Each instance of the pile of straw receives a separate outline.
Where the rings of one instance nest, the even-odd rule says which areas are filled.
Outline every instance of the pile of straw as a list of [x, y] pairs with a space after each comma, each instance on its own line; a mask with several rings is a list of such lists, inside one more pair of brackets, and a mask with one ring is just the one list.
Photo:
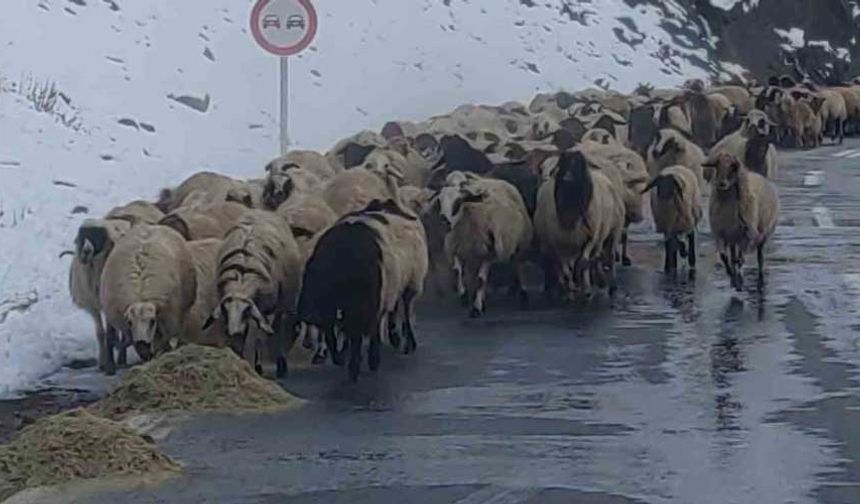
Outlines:
[[179, 467], [174, 461], [159, 452], [156, 446], [120, 423], [95, 416], [84, 410], [79, 409], [42, 419], [20, 431], [9, 445], [0, 446], [0, 501], [5, 499], [23, 489], [63, 483], [75, 480], [117, 475], [139, 475], [152, 472], [178, 471]]
[[209, 411], [230, 412], [268, 412], [300, 406], [302, 401], [283, 390], [278, 384], [260, 377], [247, 362], [239, 358], [230, 349], [220, 349], [194, 345], [188, 345], [129, 371], [115, 391], [91, 407], [91, 411], [98, 415], [115, 419], [123, 419], [135, 414], [177, 410], [193, 412]]

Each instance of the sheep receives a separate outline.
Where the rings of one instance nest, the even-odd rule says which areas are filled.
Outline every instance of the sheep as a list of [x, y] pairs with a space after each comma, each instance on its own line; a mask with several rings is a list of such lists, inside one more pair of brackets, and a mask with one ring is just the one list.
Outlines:
[[692, 171], [696, 175], [699, 187], [703, 187], [704, 182], [703, 165], [706, 160], [706, 155], [700, 147], [675, 129], [662, 129], [658, 133], [652, 145], [648, 150], [648, 157], [647, 161], [648, 171], [651, 177], [657, 177], [664, 168], [677, 165], [681, 165]]
[[[288, 164], [278, 168], [274, 168], [268, 173], [262, 198], [264, 209], [275, 210], [295, 194], [303, 194], [319, 196], [322, 192], [327, 180], [320, 177], [315, 171], [302, 168], [294, 164]], [[336, 178], [332, 175], [331, 179]]]
[[646, 163], [636, 152], [622, 145], [606, 132], [601, 130], [595, 130], [586, 134], [586, 138], [596, 138], [597, 142], [585, 139], [580, 147], [592, 167], [596, 167], [608, 172], [609, 177], [621, 192], [625, 206], [625, 229], [622, 237], [621, 250], [622, 265], [628, 266], [632, 264], [628, 254], [628, 234], [627, 229], [632, 224], [640, 222], [644, 219], [642, 190], [649, 179]]
[[469, 301], [465, 279], [475, 279], [471, 317], [480, 317], [485, 312], [485, 301], [490, 269], [494, 263], [512, 263], [516, 269], [514, 286], [523, 303], [528, 301], [522, 274], [522, 262], [529, 252], [533, 236], [533, 227], [521, 195], [514, 186], [502, 180], [484, 179], [474, 175], [468, 176], [461, 172], [454, 172], [448, 176], [448, 185], [441, 190], [436, 198], [441, 214], [448, 224], [449, 230], [445, 235], [444, 248], [447, 257], [455, 272], [457, 292], [466, 305]]
[[780, 207], [778, 195], [774, 184], [757, 173], [750, 171], [733, 155], [726, 153], [720, 153], [712, 164], [715, 173], [709, 207], [709, 214], [712, 233], [717, 243], [717, 248], [733, 287], [739, 291], [743, 291], [743, 278], [741, 272], [744, 262], [744, 255], [755, 248], [757, 256], [759, 288], [764, 284], [764, 247], [776, 229]]
[[181, 343], [194, 343], [221, 347], [224, 343], [223, 338], [224, 332], [223, 325], [219, 324], [216, 329], [211, 329], [204, 333], [203, 327], [207, 319], [218, 304], [217, 283], [218, 255], [223, 244], [223, 239], [205, 239], [188, 242], [187, 247], [194, 265], [196, 282], [196, 294], [194, 303], [184, 320]]
[[191, 176], [174, 189], [163, 188], [156, 206], [165, 214], [169, 213], [183, 205], [187, 197], [193, 193], [203, 196], [209, 202], [216, 202], [225, 201], [228, 193], [242, 183], [226, 176], [210, 172], [200, 172]]
[[561, 270], [565, 287], [572, 293], [574, 282], [578, 281], [584, 294], [591, 296], [591, 269], [602, 275], [604, 267], [609, 270], [609, 293], [615, 292], [615, 256], [625, 225], [625, 208], [619, 188], [610, 179], [604, 171], [590, 168], [585, 155], [580, 151], [562, 152], [557, 166], [540, 188], [534, 222], [537, 239], [546, 262], [544, 266], [548, 281]]
[[[270, 355], [276, 363], [276, 377], [284, 377], [287, 372], [286, 354], [292, 346], [293, 337], [287, 332], [293, 327], [289, 320], [293, 318], [300, 288], [302, 265], [298, 247], [287, 221], [275, 213], [251, 210], [227, 234], [219, 251], [217, 275], [218, 303], [202, 327], [204, 331], [220, 320], [225, 324], [228, 343], [236, 354], [244, 358], [261, 374], [262, 367], [257, 348], [260, 337], [247, 338], [255, 326], [267, 337]], [[250, 344], [254, 350], [245, 349]]]
[[237, 185], [228, 191], [225, 197], [225, 201], [241, 204], [249, 209], [259, 209], [264, 208], [264, 193], [267, 179], [251, 179], [244, 181], [238, 181]]
[[183, 236], [186, 240], [191, 241], [212, 238], [221, 239], [250, 209], [243, 204], [225, 200], [219, 202], [189, 207], [180, 207], [163, 218], [159, 224], [173, 229]]
[[132, 225], [141, 223], [148, 224], [156, 224], [164, 217], [164, 213], [154, 204], [143, 200], [137, 200], [128, 204], [112, 209], [105, 217], [106, 220], [123, 220], [128, 221]]
[[[350, 348], [349, 375], [353, 382], [358, 380], [362, 356], [362, 342], [365, 337], [370, 339], [368, 360], [371, 371], [379, 367], [381, 329], [398, 303], [402, 304], [404, 315], [403, 328], [407, 341], [404, 351], [411, 354], [417, 346], [414, 333], [414, 303], [422, 291], [427, 268], [427, 253], [423, 227], [415, 216], [399, 207], [395, 200], [372, 201], [365, 209], [345, 216], [322, 235], [305, 269], [298, 307], [299, 319], [306, 323], [323, 329], [327, 336], [329, 346], [336, 346], [332, 329], [336, 324], [342, 328], [346, 338], [344, 346]], [[334, 351], [333, 358], [341, 353]]]
[[427, 157], [414, 147], [410, 143], [407, 139], [401, 138], [396, 138], [389, 141], [388, 152], [393, 152], [390, 156], [392, 163], [402, 171], [404, 178], [403, 184], [412, 185], [421, 187], [425, 185], [430, 173], [430, 169], [437, 159], [431, 157]]
[[747, 114], [754, 108], [754, 101], [748, 89], [741, 86], [733, 85], [724, 85], [722, 86], [712, 87], [709, 91], [710, 94], [718, 93], [726, 97], [735, 108], [742, 114]]
[[850, 133], [858, 133], [857, 129], [860, 124], [860, 87], [847, 85], [833, 88], [833, 90], [841, 94], [846, 103], [847, 122], [846, 126], [850, 127]]
[[319, 235], [337, 221], [337, 214], [319, 197], [306, 194], [301, 194], [290, 199], [279, 207], [276, 212], [288, 222], [298, 246], [303, 263], [307, 261]]
[[[657, 189], [656, 196], [651, 196], [651, 206], [657, 233], [664, 234], [665, 262], [665, 271], [668, 273], [677, 270], [677, 254], [686, 257], [691, 271], [696, 268], [696, 230], [702, 215], [699, 184], [701, 177], [684, 165], [676, 165], [664, 168], [645, 188], [645, 192]], [[687, 245], [683, 244], [682, 237], [686, 237]]]
[[820, 147], [823, 139], [823, 127], [821, 117], [819, 113], [824, 101], [821, 97], [816, 96], [809, 99], [797, 100], [796, 105], [795, 122], [792, 126], [799, 147], [815, 148]]
[[822, 89], [817, 91], [817, 94], [825, 100], [821, 110], [822, 123], [826, 131], [832, 131], [832, 140], [837, 141], [840, 145], [843, 143], [845, 134], [845, 123], [848, 118], [848, 114], [846, 101], [842, 94], [835, 90], [829, 89]]
[[336, 173], [352, 168], [361, 164], [369, 151], [376, 147], [381, 147], [386, 144], [386, 140], [380, 135], [372, 131], [365, 130], [340, 141], [329, 151], [324, 155]]
[[397, 196], [397, 184], [404, 178], [401, 173], [388, 163], [382, 163], [381, 167], [372, 162], [373, 166], [381, 171], [376, 173], [364, 168], [354, 168], [341, 173], [328, 182], [323, 190], [322, 198], [339, 217], [363, 209], [374, 199], [385, 200]]
[[[719, 153], [729, 153], [741, 160], [745, 167], [770, 179], [776, 178], [778, 159], [776, 149], [770, 141], [770, 129], [774, 124], [765, 113], [756, 109], [749, 113], [741, 129], [726, 137], [711, 149], [708, 160], [712, 162]], [[710, 181], [710, 170], [706, 169], [706, 178]]]
[[388, 121], [383, 127], [380, 132], [380, 136], [389, 141], [396, 138], [414, 138], [419, 132], [419, 127], [414, 123], [407, 121]]
[[108, 324], [128, 335], [141, 359], [146, 360], [169, 349], [171, 340], [181, 338], [184, 319], [196, 300], [197, 284], [194, 263], [185, 240], [178, 232], [163, 226], [138, 225], [131, 229], [121, 241], [116, 244], [105, 265], [101, 278], [100, 298]]
[[[75, 248], [70, 268], [68, 284], [72, 301], [78, 307], [89, 314], [94, 322], [99, 351], [98, 363], [99, 369], [109, 375], [115, 374], [115, 364], [113, 351], [117, 337], [115, 326], [105, 324], [102, 317], [103, 306], [100, 297], [101, 279], [105, 264], [115, 246], [130, 229], [131, 225], [127, 220], [89, 219], [82, 223], [75, 239]], [[121, 365], [125, 365], [126, 361], [124, 347], [120, 345], [119, 360]]]

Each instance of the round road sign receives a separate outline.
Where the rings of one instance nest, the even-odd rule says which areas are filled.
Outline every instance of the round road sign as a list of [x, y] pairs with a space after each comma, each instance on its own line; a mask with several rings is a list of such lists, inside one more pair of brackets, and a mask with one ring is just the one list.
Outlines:
[[263, 49], [278, 56], [288, 56], [296, 54], [308, 47], [314, 38], [317, 30], [317, 14], [310, 0], [258, 0], [252, 11], [251, 20], [251, 28], [254, 38]]

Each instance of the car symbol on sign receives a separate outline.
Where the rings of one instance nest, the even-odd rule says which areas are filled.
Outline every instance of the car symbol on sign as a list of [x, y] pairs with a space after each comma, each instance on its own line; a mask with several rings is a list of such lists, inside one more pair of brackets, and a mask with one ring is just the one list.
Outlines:
[[303, 16], [299, 15], [292, 15], [288, 17], [286, 25], [286, 29], [298, 28], [305, 29], [306, 27], [305, 21]]
[[274, 14], [270, 14], [263, 17], [262, 25], [264, 29], [269, 28], [276, 28], [281, 29], [281, 24], [280, 20], [278, 16]]

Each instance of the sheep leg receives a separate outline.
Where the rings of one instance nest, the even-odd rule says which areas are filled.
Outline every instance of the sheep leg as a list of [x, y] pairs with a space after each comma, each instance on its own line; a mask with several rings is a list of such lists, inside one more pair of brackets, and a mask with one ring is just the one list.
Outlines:
[[688, 264], [690, 269], [693, 270], [696, 268], [697, 257], [696, 246], [696, 242], [695, 231], [692, 232], [687, 235], [688, 247]]
[[404, 354], [409, 354], [414, 353], [417, 348], [417, 343], [414, 331], [415, 309], [415, 302], [414, 295], [409, 292], [404, 294], [403, 301], [404, 316], [402, 329], [406, 339], [406, 343], [404, 349]]
[[[621, 240], [622, 252], [622, 265], [626, 267], [632, 265], [632, 261], [628, 255], [628, 231], [626, 227], [622, 234]], [[615, 254], [613, 251], [613, 258]]]
[[733, 268], [733, 272], [735, 276], [735, 289], [740, 293], [743, 289], [743, 280], [742, 271], [743, 261], [742, 254], [738, 246], [732, 246], [730, 251], [732, 260]]
[[[370, 371], [374, 372], [378, 370], [381, 359], [381, 335], [379, 331], [375, 331], [370, 338], [368, 350], [368, 366]], [[386, 327], [387, 325], [387, 319], [386, 321]]]
[[125, 367], [128, 365], [127, 351], [128, 351], [129, 344], [126, 338], [123, 334], [118, 332], [117, 341], [117, 358], [116, 362], [118, 366]]
[[475, 299], [471, 313], [471, 318], [477, 318], [484, 314], [485, 308], [485, 303], [486, 291], [488, 283], [489, 270], [491, 265], [489, 261], [483, 261], [478, 269], [477, 278], [477, 288], [475, 294]]
[[100, 371], [105, 371], [107, 360], [107, 351], [105, 327], [101, 315], [98, 311], [89, 312], [94, 322], [96, 335], [98, 346], [98, 366]]
[[731, 282], [731, 286], [734, 288], [736, 285], [736, 280], [733, 263], [726, 254], [725, 252], [720, 252], [720, 257], [722, 261], [725, 268], [726, 272], [729, 277]]
[[[674, 238], [678, 254], [682, 259], [686, 259], [688, 257], [688, 253], [687, 246], [679, 235], [675, 235]], [[676, 266], [677, 268], [677, 263]]]
[[664, 272], [668, 274], [675, 270], [675, 241], [674, 237], [667, 237], [664, 242], [665, 259], [664, 264]]
[[521, 308], [528, 308], [529, 302], [529, 298], [528, 293], [525, 287], [525, 278], [524, 263], [521, 261], [516, 261], [515, 266], [515, 272], [514, 285], [516, 289]]
[[610, 296], [614, 296], [618, 289], [617, 280], [617, 269], [615, 261], [613, 259], [615, 254], [616, 244], [614, 240], [610, 238], [606, 245], [605, 256], [608, 269], [607, 276], [608, 274], [608, 291]]
[[837, 129], [838, 141], [839, 145], [842, 145], [844, 141], [845, 133], [845, 124], [844, 120], [838, 119], [837, 122]]
[[362, 342], [363, 338], [362, 334], [353, 328], [347, 336], [347, 339], [350, 350], [350, 359], [348, 369], [350, 379], [353, 383], [357, 383], [360, 371], [362, 356]]
[[287, 348], [291, 348], [291, 336], [287, 330], [290, 326], [287, 322], [285, 314], [279, 314], [275, 316], [273, 326], [274, 334], [268, 337], [269, 349], [270, 354], [275, 363], [276, 373], [276, 378], [283, 378], [287, 376], [288, 372], [288, 368], [285, 354]]
[[757, 247], [758, 278], [758, 285], [760, 289], [764, 286], [764, 242]]
[[397, 317], [400, 311], [402, 303], [399, 302], [395, 307], [394, 311], [388, 314], [387, 319], [387, 328], [388, 340], [391, 346], [395, 349], [400, 349], [401, 345], [401, 335], [397, 323]]
[[578, 282], [581, 291], [584, 298], [588, 299], [592, 297], [591, 278], [590, 272], [591, 266], [591, 261], [583, 255], [583, 256], [575, 261], [573, 277]]
[[563, 273], [554, 260], [548, 257], [544, 257], [542, 260], [542, 264], [544, 273], [544, 295], [547, 300], [552, 300], [560, 290], [561, 286], [559, 282], [559, 275]]
[[105, 365], [103, 370], [106, 375], [113, 376], [116, 372], [116, 365], [114, 359], [114, 349], [117, 344], [117, 330], [110, 325], [108, 325], [106, 330], [104, 333]]
[[339, 348], [336, 329], [335, 325], [333, 324], [325, 329], [325, 341], [332, 358], [332, 362], [339, 367], [343, 367], [346, 363], [345, 358], [346, 352], [349, 346], [349, 341], [345, 339], [343, 348]]
[[312, 358], [312, 365], [321, 365], [326, 361], [329, 355], [329, 347], [327, 339], [323, 335], [323, 334], [317, 326], [308, 325], [307, 330], [308, 338], [316, 342], [316, 346], [314, 354]]
[[468, 294], [464, 282], [464, 269], [459, 257], [454, 257], [453, 262], [453, 270], [455, 277], [455, 290], [463, 306], [468, 306]]

